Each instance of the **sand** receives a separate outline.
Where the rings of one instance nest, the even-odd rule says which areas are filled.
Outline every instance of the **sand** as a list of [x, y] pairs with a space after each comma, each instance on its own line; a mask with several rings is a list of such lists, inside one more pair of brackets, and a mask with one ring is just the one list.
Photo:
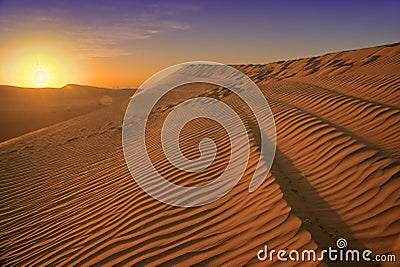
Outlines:
[[63, 121], [85, 114], [89, 113], [109, 105], [114, 101], [120, 101], [121, 97], [125, 99], [132, 94], [133, 90], [126, 90], [118, 91], [101, 88], [71, 84], [59, 88], [24, 88], [0, 85], [0, 126], [2, 130], [0, 134], [0, 141], [4, 141], [51, 125]]
[[[240, 65], [236, 67], [250, 76], [260, 87], [269, 102], [275, 118], [277, 134], [277, 148], [275, 160], [270, 172], [260, 172], [266, 179], [259, 189], [250, 194], [248, 187], [260, 156], [260, 132], [254, 129], [254, 119], [237, 96], [216, 87], [194, 85], [178, 89], [159, 103], [149, 123], [148, 150], [155, 167], [169, 180], [181, 185], [199, 186], [214, 180], [225, 168], [230, 156], [230, 142], [221, 126], [204, 118], [186, 126], [182, 133], [182, 152], [191, 159], [199, 156], [197, 145], [202, 136], [213, 138], [219, 150], [213, 164], [198, 176], [175, 169], [160, 152], [159, 135], [164, 118], [179, 102], [195, 96], [208, 96], [221, 100], [242, 111], [240, 117], [245, 120], [250, 142], [250, 158], [245, 174], [234, 189], [216, 202], [196, 208], [173, 207], [154, 200], [137, 186], [126, 167], [121, 145], [122, 122], [126, 104], [133, 92], [90, 88], [82, 95], [79, 90], [51, 90], [45, 102], [56, 106], [57, 114], [52, 117], [50, 104], [42, 110], [31, 99], [39, 99], [44, 90], [6, 88], [10, 100], [1, 99], [3, 103], [19, 102], [18, 111], [11, 110], [11, 106], [1, 105], [1, 119], [11, 119], [7, 114], [29, 114], [37, 112], [37, 119], [13, 132], [2, 133], [0, 169], [0, 260], [9, 265], [167, 265], [258, 265], [257, 252], [266, 245], [272, 249], [324, 249], [335, 246], [337, 238], [346, 238], [350, 248], [370, 249], [376, 254], [395, 254], [400, 258], [400, 94], [400, 44], [395, 44], [263, 65]], [[23, 119], [15, 117], [15, 126], [25, 124]], [[41, 114], [49, 114], [50, 120], [40, 120]], [[321, 262], [306, 262], [305, 266], [314, 266]], [[274, 265], [285, 265], [275, 260]], [[62, 107], [68, 98], [68, 107]]]

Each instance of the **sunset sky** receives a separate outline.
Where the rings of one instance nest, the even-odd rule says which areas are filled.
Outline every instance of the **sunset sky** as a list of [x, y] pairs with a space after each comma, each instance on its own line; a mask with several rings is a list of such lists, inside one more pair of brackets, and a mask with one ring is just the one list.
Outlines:
[[138, 87], [146, 78], [164, 68], [177, 63], [196, 60], [207, 60], [225, 63], [265, 63], [278, 60], [312, 56], [335, 51], [353, 49], [400, 41], [400, 1], [226, 1], [41, 1], [11, 1], [0, 0], [0, 84], [8, 84], [21, 86], [33, 86], [32, 73], [38, 68], [46, 69], [50, 76], [47, 86], [59, 87], [69, 83], [87, 84], [113, 88]]

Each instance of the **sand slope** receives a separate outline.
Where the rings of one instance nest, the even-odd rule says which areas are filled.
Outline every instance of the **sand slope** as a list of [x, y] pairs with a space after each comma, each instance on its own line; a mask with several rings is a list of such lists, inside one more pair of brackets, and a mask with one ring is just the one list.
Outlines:
[[4, 141], [44, 127], [82, 115], [107, 106], [113, 101], [120, 101], [121, 97], [125, 98], [133, 92], [132, 90], [125, 90], [119, 91], [80, 85], [69, 84], [61, 88], [24, 88], [0, 85], [0, 127], [2, 130], [0, 136], [0, 141]]
[[[351, 248], [370, 249], [377, 253], [396, 253], [400, 259], [400, 207], [400, 127], [400, 44], [335, 53], [317, 57], [264, 65], [236, 66], [259, 84], [270, 104], [276, 120], [278, 146], [275, 161], [271, 171], [261, 173], [267, 178], [259, 189], [249, 195], [248, 186], [260, 155], [259, 141], [261, 133], [254, 130], [254, 119], [236, 96], [222, 89], [192, 86], [169, 96], [159, 104], [149, 124], [148, 149], [155, 166], [166, 178], [180, 185], [202, 185], [216, 178], [225, 167], [229, 158], [230, 144], [220, 125], [204, 119], [188, 125], [182, 133], [182, 151], [186, 156], [194, 158], [198, 155], [197, 145], [201, 137], [209, 137], [216, 141], [219, 150], [213, 165], [197, 176], [174, 169], [160, 152], [159, 133], [166, 114], [184, 99], [196, 96], [207, 96], [223, 100], [242, 112], [251, 143], [250, 159], [245, 175], [231, 192], [216, 202], [197, 208], [181, 208], [165, 205], [151, 198], [138, 187], [131, 177], [124, 161], [121, 145], [121, 133], [124, 105], [129, 97], [125, 94], [115, 97], [110, 105], [0, 144], [1, 191], [0, 200], [0, 258], [4, 263], [23, 265], [90, 265], [94, 264], [121, 265], [223, 265], [259, 264], [256, 254], [266, 244], [272, 249], [322, 249], [335, 246], [336, 238], [345, 237]], [[317, 265], [315, 261], [303, 265]]]

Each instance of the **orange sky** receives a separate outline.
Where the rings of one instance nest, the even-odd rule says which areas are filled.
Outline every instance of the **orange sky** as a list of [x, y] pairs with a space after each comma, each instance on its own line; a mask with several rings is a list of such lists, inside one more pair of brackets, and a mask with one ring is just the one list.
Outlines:
[[[138, 86], [157, 69], [157, 64], [146, 64], [146, 60], [141, 58], [136, 59], [129, 56], [111, 56], [97, 57], [83, 56], [75, 51], [73, 40], [60, 40], [47, 33], [35, 37], [27, 35], [17, 36], [8, 40], [8, 42], [0, 47], [0, 53], [2, 56], [0, 67], [0, 80], [4, 83], [21, 86], [35, 86], [32, 80], [32, 74], [34, 70], [40, 67], [45, 69], [49, 72], [50, 78], [47, 86], [54, 87], [59, 87], [69, 83], [89, 84], [113, 88], [132, 87]], [[164, 66], [159, 65], [160, 69]]]

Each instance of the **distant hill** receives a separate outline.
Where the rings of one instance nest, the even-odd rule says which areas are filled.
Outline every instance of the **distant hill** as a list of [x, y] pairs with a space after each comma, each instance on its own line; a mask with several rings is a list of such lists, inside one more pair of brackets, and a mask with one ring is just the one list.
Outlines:
[[4, 85], [0, 85], [0, 128], [1, 126], [0, 142], [50, 125], [76, 117], [127, 99], [134, 93], [134, 90], [114, 90], [83, 85], [69, 84], [61, 88], [28, 88]]

